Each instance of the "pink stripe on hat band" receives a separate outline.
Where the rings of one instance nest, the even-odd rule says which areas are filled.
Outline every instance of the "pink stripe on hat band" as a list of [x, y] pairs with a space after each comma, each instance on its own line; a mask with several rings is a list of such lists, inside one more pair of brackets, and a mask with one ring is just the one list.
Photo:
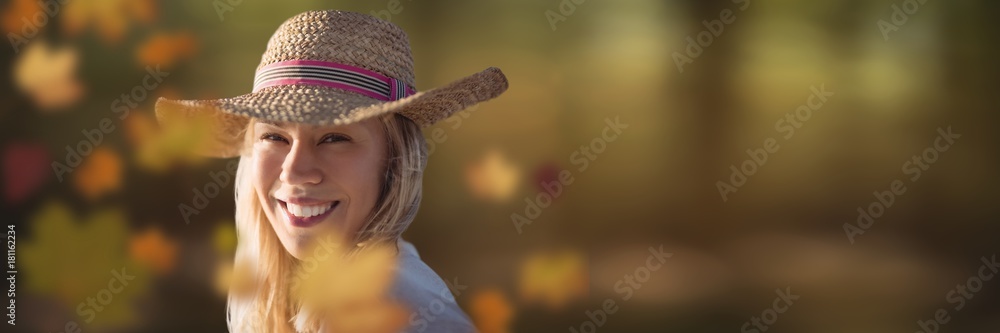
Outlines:
[[387, 83], [389, 78], [379, 73], [362, 68], [338, 63], [322, 61], [308, 60], [291, 60], [287, 61], [276, 62], [266, 65], [257, 71], [260, 72], [277, 67], [298, 66], [313, 66], [333, 68], [337, 68], [359, 73], [373, 77], [380, 78]]
[[372, 91], [368, 89], [360, 88], [356, 86], [342, 83], [332, 82], [322, 80], [298, 78], [292, 78], [290, 79], [286, 79], [270, 80], [254, 89], [254, 92], [264, 88], [273, 86], [294, 85], [298, 84], [323, 86], [346, 90], [362, 94], [372, 98], [386, 101], [390, 100], [383, 95]]
[[316, 85], [347, 90], [385, 101], [397, 100], [413, 94], [415, 90], [400, 81], [369, 70], [348, 65], [330, 62], [306, 60], [293, 60], [269, 64], [259, 69], [256, 74], [253, 93], [267, 87], [297, 84]]

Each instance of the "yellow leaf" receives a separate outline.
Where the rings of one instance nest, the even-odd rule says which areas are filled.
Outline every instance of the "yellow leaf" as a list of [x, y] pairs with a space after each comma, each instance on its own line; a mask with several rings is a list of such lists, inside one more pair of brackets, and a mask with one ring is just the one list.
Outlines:
[[16, 86], [33, 100], [38, 107], [44, 111], [56, 109], [64, 109], [79, 100], [83, 93], [83, 88], [76, 78], [76, 71], [78, 64], [78, 55], [76, 50], [69, 47], [55, 48], [42, 39], [31, 43], [23, 50], [14, 65], [14, 81]]
[[[72, 318], [63, 318], [63, 322], [70, 319], [79, 321], [85, 331], [95, 331], [102, 327], [120, 327], [136, 322], [133, 301], [148, 290], [149, 276], [142, 267], [129, 260], [126, 254], [126, 224], [123, 213], [118, 209], [99, 211], [79, 222], [66, 205], [56, 202], [46, 203], [26, 224], [32, 228], [31, 238], [19, 239], [18, 248], [19, 261], [25, 276], [32, 276], [25, 283], [25, 288], [41, 295], [51, 296], [59, 302], [60, 307], [52, 309], [49, 313], [57, 318], [59, 313], [75, 314]], [[102, 308], [100, 312], [94, 311], [93, 317], [82, 318], [75, 315], [79, 309], [90, 309], [88, 299], [97, 301]], [[109, 289], [109, 280], [115, 279], [115, 272], [134, 277], [114, 290]]]
[[585, 258], [582, 254], [572, 251], [561, 251], [563, 252], [546, 253], [531, 255], [522, 265], [520, 280], [520, 293], [523, 300], [527, 302], [539, 302], [553, 309], [560, 309], [564, 307], [571, 301], [583, 298], [587, 295], [589, 286], [588, 270]]
[[133, 111], [125, 121], [126, 134], [136, 150], [136, 158], [139, 166], [149, 171], [162, 172], [172, 165], [179, 163], [196, 163], [204, 160], [197, 152], [205, 145], [210, 136], [211, 120], [200, 117], [194, 117], [186, 121], [173, 123], [169, 126], [159, 127], [151, 115], [145, 112]]
[[224, 221], [216, 225], [213, 237], [213, 244], [218, 254], [223, 257], [232, 257], [235, 252], [237, 244], [237, 239], [235, 227], [234, 228], [235, 222], [231, 221]]
[[60, 15], [65, 31], [71, 35], [78, 34], [89, 25], [94, 25], [105, 42], [116, 43], [120, 41], [132, 22], [147, 24], [155, 20], [157, 12], [154, 2], [150, 0], [87, 0], [85, 1], [71, 1], [66, 4]]
[[345, 253], [343, 249], [330, 243], [319, 242], [310, 257], [303, 259], [292, 278], [291, 285], [294, 297], [308, 310], [309, 316], [320, 316], [328, 326], [326, 330], [336, 332], [398, 332], [405, 327], [409, 313], [408, 309], [390, 298], [390, 289], [394, 280], [396, 269], [395, 249], [389, 247], [371, 245], [363, 250], [353, 253]]
[[489, 151], [479, 160], [470, 165], [466, 169], [466, 179], [471, 192], [476, 196], [482, 199], [498, 202], [502, 202], [508, 200], [513, 195], [521, 176], [520, 171], [507, 160], [506, 157], [498, 150], [494, 149]]

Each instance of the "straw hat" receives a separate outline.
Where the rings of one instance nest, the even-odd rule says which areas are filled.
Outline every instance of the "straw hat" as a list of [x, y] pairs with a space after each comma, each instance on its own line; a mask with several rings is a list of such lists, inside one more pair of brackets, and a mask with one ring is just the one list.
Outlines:
[[161, 98], [156, 103], [157, 118], [162, 124], [198, 117], [212, 121], [211, 137], [202, 154], [215, 157], [238, 157], [243, 143], [242, 134], [250, 118], [321, 125], [344, 125], [391, 112], [399, 113], [424, 128], [470, 106], [498, 96], [508, 88], [507, 79], [498, 68], [492, 67], [441, 87], [423, 91], [416, 91], [412, 57], [406, 33], [396, 25], [365, 14], [330, 10], [301, 13], [285, 21], [272, 36], [257, 68], [252, 92], [241, 96], [211, 100], [172, 100]]

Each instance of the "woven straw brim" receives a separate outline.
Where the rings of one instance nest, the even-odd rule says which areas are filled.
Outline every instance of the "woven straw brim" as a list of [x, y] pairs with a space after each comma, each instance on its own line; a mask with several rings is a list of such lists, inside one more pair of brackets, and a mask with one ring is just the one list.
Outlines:
[[269, 87], [259, 91], [235, 97], [210, 100], [173, 100], [161, 98], [156, 103], [156, 115], [161, 124], [169, 127], [171, 122], [204, 119], [209, 121], [211, 131], [199, 154], [224, 158], [238, 156], [244, 143], [243, 134], [250, 118], [281, 122], [290, 122], [314, 125], [342, 125], [354, 123], [373, 117], [394, 112], [409, 118], [423, 128], [431, 125], [475, 104], [497, 97], [507, 89], [508, 81], [498, 68], [492, 67], [483, 71], [453, 82], [445, 86], [421, 92], [396, 101], [386, 102], [360, 94], [335, 88], [313, 85], [289, 85]]

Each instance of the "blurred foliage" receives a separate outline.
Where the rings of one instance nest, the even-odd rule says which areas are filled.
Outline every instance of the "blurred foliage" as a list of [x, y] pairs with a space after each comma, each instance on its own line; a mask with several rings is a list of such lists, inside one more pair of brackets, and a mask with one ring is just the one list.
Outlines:
[[[234, 272], [231, 262], [236, 240], [228, 162], [194, 158], [203, 127], [166, 131], [158, 129], [153, 111], [156, 98], [202, 99], [246, 95], [267, 40], [282, 21], [307, 9], [342, 9], [377, 15], [406, 29], [414, 52], [418, 91], [440, 86], [492, 65], [504, 69], [511, 88], [502, 96], [424, 130], [432, 149], [419, 216], [405, 236], [445, 281], [460, 280], [470, 291], [456, 298], [484, 332], [538, 332], [579, 328], [609, 298], [621, 304], [600, 331], [735, 331], [771, 304], [775, 289], [789, 287], [803, 297], [771, 327], [771, 332], [913, 332], [939, 308], [951, 306], [944, 295], [976, 273], [982, 257], [998, 252], [996, 188], [1000, 185], [997, 122], [997, 2], [967, 0], [940, 2], [834, 0], [808, 1], [527, 1], [234, 1], [80, 0], [57, 6], [58, 1], [0, 0], [0, 26], [11, 44], [0, 53], [5, 75], [0, 116], [5, 220], [17, 225], [19, 246], [19, 311], [28, 331], [58, 331], [68, 320], [82, 321], [75, 307], [105, 287], [111, 270], [125, 267], [137, 278], [83, 331], [224, 331], [225, 290], [249, 286], [248, 272]], [[842, 229], [895, 180], [905, 178], [901, 166], [933, 144], [937, 129], [951, 126], [962, 138], [925, 171], [852, 245]], [[941, 329], [959, 332], [998, 331], [999, 294], [992, 281]], [[615, 284], [645, 265], [649, 247], [660, 245], [674, 255], [625, 301]], [[770, 137], [780, 146], [724, 202], [717, 188]], [[787, 138], [777, 127], [821, 86], [834, 94]], [[511, 221], [543, 193], [554, 198], [519, 234]], [[208, 201], [187, 223], [178, 206], [196, 204], [199, 193]], [[569, 171], [574, 180], [557, 191], [547, 186]], [[605, 128], [615, 119], [626, 125], [613, 141]], [[210, 198], [204, 193], [209, 183], [222, 189]], [[678, 53], [692, 60], [678, 68]], [[897, 27], [886, 34], [880, 21]], [[727, 9], [734, 20], [720, 24]], [[139, 298], [151, 307], [132, 307]]]

